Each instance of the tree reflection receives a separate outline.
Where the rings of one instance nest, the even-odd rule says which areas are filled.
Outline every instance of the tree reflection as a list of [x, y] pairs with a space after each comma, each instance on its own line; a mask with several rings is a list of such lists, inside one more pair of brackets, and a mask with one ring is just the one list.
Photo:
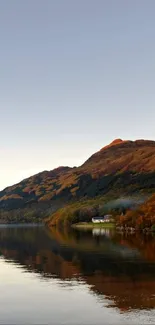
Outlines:
[[131, 236], [114, 234], [114, 232], [86, 232], [74, 230], [66, 230], [63, 232], [57, 229], [50, 232], [44, 228], [0, 228], [0, 252], [8, 263], [13, 262], [22, 266], [23, 269], [30, 272], [39, 273], [43, 278], [57, 277], [63, 280], [70, 280], [74, 278], [81, 281], [81, 278], [89, 286], [91, 291], [95, 292], [100, 297], [107, 297], [118, 308], [123, 312], [135, 309], [150, 309], [155, 308], [155, 239], [151, 236], [140, 237], [139, 235]]

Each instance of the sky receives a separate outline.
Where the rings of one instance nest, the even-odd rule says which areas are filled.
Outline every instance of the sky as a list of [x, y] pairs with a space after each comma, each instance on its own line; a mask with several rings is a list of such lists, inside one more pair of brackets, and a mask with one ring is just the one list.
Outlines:
[[62, 165], [77, 166], [84, 162], [89, 156], [116, 138], [129, 139], [155, 139], [155, 21], [154, 17], [155, 9], [155, 0], [35, 0], [0, 0], [0, 7], [0, 154], [0, 190], [40, 171], [49, 170]]

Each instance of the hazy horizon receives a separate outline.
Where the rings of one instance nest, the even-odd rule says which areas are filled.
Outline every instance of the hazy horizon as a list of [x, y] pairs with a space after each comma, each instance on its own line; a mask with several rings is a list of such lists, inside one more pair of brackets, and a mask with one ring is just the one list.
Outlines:
[[29, 0], [25, 1], [15, 0], [1, 0], [0, 5], [0, 31], [1, 49], [0, 66], [1, 70], [0, 81], [1, 94], [0, 99], [1, 110], [0, 129], [1, 138], [0, 183], [0, 190], [44, 170], [50, 170], [59, 166], [79, 166], [94, 153], [117, 138], [128, 140], [144, 139], [155, 140], [154, 122], [155, 118], [155, 60], [155, 44], [154, 39], [155, 21], [154, 17], [155, 7], [154, 0], [145, 1], [145, 0], [130, 1], [118, 0], [81, 0], [77, 1], [69, 0], [46, 1], [40, 0]]

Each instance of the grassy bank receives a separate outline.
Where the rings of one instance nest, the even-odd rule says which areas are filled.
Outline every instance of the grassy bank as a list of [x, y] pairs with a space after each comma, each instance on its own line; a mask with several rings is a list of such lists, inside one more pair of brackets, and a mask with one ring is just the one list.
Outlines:
[[88, 229], [99, 228], [110, 229], [114, 229], [115, 227], [115, 223], [113, 222], [105, 223], [101, 223], [85, 222], [81, 222], [79, 223], [73, 224], [72, 227], [75, 228], [81, 228]]

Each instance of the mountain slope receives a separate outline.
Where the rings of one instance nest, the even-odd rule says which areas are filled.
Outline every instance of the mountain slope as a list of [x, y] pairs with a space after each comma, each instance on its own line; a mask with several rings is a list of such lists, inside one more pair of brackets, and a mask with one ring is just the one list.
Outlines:
[[84, 197], [93, 197], [99, 195], [111, 196], [118, 197], [122, 195], [131, 195], [137, 193], [142, 194], [155, 193], [155, 141], [144, 140], [130, 141], [123, 141], [120, 139], [116, 139], [109, 145], [103, 148], [92, 156], [81, 166], [77, 168], [60, 167], [51, 171], [45, 171], [22, 181], [18, 184], [7, 188], [0, 192], [0, 209], [6, 209], [21, 208], [33, 203], [38, 203], [49, 202], [52, 204], [57, 200], [64, 202], [71, 200], [77, 200]]

